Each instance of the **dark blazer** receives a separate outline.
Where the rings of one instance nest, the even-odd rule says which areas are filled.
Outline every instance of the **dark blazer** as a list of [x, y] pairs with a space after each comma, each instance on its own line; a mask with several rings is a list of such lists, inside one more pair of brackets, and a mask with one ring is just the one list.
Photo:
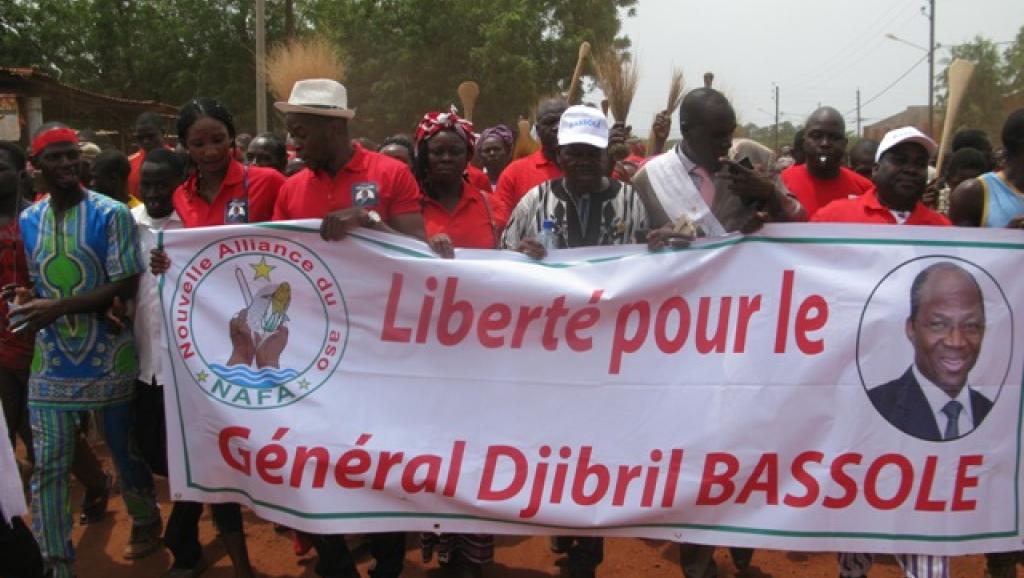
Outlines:
[[[929, 441], [942, 441], [942, 432], [911, 367], [899, 378], [868, 391], [869, 397], [875, 408], [888, 422], [902, 431], [916, 438]], [[971, 408], [974, 423], [974, 427], [978, 427], [994, 404], [982, 394], [974, 390], [970, 390]]]

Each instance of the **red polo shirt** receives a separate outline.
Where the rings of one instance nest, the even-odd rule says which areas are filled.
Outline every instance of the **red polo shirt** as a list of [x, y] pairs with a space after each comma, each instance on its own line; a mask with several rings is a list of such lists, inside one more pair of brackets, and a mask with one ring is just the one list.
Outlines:
[[331, 212], [355, 206], [375, 210], [385, 221], [396, 215], [408, 213], [419, 213], [421, 208], [419, 187], [407, 166], [402, 162], [382, 154], [366, 150], [353, 142], [353, 156], [333, 177], [323, 171], [316, 171], [306, 168], [289, 178], [282, 188], [273, 210], [273, 220], [288, 220], [310, 218], [322, 218]]
[[141, 150], [133, 154], [128, 157], [129, 163], [131, 168], [127, 183], [128, 192], [131, 197], [140, 198], [141, 166], [145, 158], [145, 151]]
[[490, 194], [479, 190], [469, 183], [464, 182], [462, 194], [455, 208], [451, 213], [440, 203], [428, 195], [423, 195], [423, 215], [426, 234], [428, 239], [440, 233], [445, 233], [450, 237], [454, 246], [460, 248], [473, 248], [492, 249], [496, 248], [496, 230], [493, 224], [489, 198]]
[[185, 228], [224, 225], [226, 208], [229, 200], [242, 199], [245, 195], [245, 181], [247, 175], [248, 183], [248, 202], [246, 223], [261, 222], [271, 220], [274, 203], [285, 180], [283, 175], [272, 169], [252, 166], [247, 168], [237, 161], [232, 159], [218, 193], [212, 203], [208, 203], [197, 192], [197, 175], [191, 175], [173, 194], [173, 205]]
[[[819, 210], [810, 220], [816, 222], [858, 223], [877, 224], [899, 224], [889, 209], [880, 204], [874, 187], [858, 198], [838, 200]], [[904, 224], [911, 225], [949, 226], [951, 223], [948, 218], [926, 207], [922, 202], [918, 201]]]
[[786, 187], [797, 199], [803, 206], [807, 213], [808, 217], [812, 217], [818, 210], [837, 200], [860, 196], [873, 187], [873, 183], [868, 179], [845, 167], [840, 167], [840, 171], [836, 178], [830, 179], [822, 179], [811, 175], [806, 164], [790, 166], [781, 173], [781, 177]]
[[467, 164], [466, 172], [465, 176], [469, 183], [473, 185], [478, 190], [490, 193], [492, 190], [490, 180], [484, 171], [471, 164]]
[[529, 190], [541, 183], [562, 176], [560, 168], [553, 162], [548, 160], [543, 154], [543, 149], [539, 149], [532, 154], [512, 162], [505, 168], [498, 180], [493, 199], [495, 220], [500, 229], [503, 229], [507, 221], [518, 202]]

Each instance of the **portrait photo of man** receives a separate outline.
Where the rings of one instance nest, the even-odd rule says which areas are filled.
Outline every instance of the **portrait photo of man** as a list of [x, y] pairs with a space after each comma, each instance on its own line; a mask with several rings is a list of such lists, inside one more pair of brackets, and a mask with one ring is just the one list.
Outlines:
[[914, 277], [910, 292], [910, 313], [905, 323], [905, 333], [914, 350], [913, 364], [899, 377], [868, 391], [869, 398], [881, 415], [891, 424], [907, 434], [926, 441], [952, 440], [966, 435], [979, 426], [992, 408], [993, 401], [972, 387], [968, 380], [968, 375], [977, 362], [986, 330], [986, 317], [982, 290], [974, 276], [960, 265], [944, 260], [929, 266]]

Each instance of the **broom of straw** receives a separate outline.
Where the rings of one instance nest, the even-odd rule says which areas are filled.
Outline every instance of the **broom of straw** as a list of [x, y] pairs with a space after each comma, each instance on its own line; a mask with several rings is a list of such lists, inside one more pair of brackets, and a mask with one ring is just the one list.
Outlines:
[[[674, 68], [672, 73], [666, 111], [671, 119], [671, 115], [680, 106], [683, 94], [684, 84], [684, 76], [682, 70], [678, 68]], [[648, 154], [653, 155], [659, 152], [654, 150], [655, 146], [654, 124], [652, 121], [652, 127], [648, 142]]]
[[609, 101], [609, 107], [616, 122], [625, 124], [638, 84], [638, 68], [633, 60], [622, 56], [616, 51], [610, 47], [600, 53], [595, 60], [600, 85]]
[[337, 49], [323, 36], [304, 39], [295, 39], [275, 45], [268, 56], [266, 63], [268, 83], [272, 93], [276, 99], [282, 101], [287, 100], [296, 81], [305, 79], [324, 78], [340, 81], [345, 77], [345, 66], [344, 59]]

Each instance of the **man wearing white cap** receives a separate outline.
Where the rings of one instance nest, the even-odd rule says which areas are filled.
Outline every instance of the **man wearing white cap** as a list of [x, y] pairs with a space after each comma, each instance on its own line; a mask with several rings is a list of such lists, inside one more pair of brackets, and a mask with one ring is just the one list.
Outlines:
[[[530, 189], [519, 201], [512, 212], [501, 242], [502, 248], [518, 250], [536, 259], [544, 259], [548, 248], [565, 248], [636, 243], [636, 233], [647, 229], [647, 214], [642, 202], [630, 185], [608, 178], [607, 171], [609, 129], [606, 118], [599, 109], [578, 105], [567, 108], [559, 120], [557, 136], [557, 162], [564, 175], [544, 182]], [[603, 561], [603, 537], [569, 537], [558, 539], [556, 552], [567, 552], [570, 578], [594, 578], [597, 566]], [[547, 247], [538, 240], [543, 232], [547, 238]]]
[[[306, 79], [295, 83], [288, 101], [275, 103], [275, 108], [284, 113], [286, 125], [299, 156], [307, 166], [288, 179], [279, 192], [273, 214], [273, 221], [322, 217], [321, 236], [328, 240], [339, 240], [360, 226], [399, 233], [423, 239], [424, 234], [419, 187], [407, 165], [390, 157], [366, 150], [349, 139], [348, 120], [354, 117], [355, 111], [348, 108], [347, 91], [342, 84], [330, 79]], [[320, 559], [315, 568], [316, 573], [326, 578], [359, 578], [355, 563], [343, 535], [311, 535]], [[376, 562], [369, 572], [370, 578], [396, 578], [402, 573], [405, 551], [405, 534], [401, 532], [369, 533], [370, 550]]]
[[924, 225], [951, 225], [946, 217], [927, 208], [920, 200], [925, 191], [929, 158], [937, 148], [935, 142], [915, 128], [909, 126], [889, 131], [883, 138], [876, 154], [876, 162], [873, 173], [874, 188], [855, 199], [843, 199], [834, 201], [813, 215], [812, 221], [829, 222]]
[[281, 187], [274, 210], [273, 221], [322, 217], [321, 234], [327, 240], [339, 240], [359, 226], [392, 231], [424, 239], [419, 188], [408, 166], [394, 159], [365, 149], [349, 139], [348, 122], [356, 113], [348, 108], [347, 91], [342, 84], [330, 79], [306, 79], [295, 83], [288, 101], [275, 103], [275, 108], [284, 113], [287, 128], [295, 146], [297, 155], [305, 161], [306, 168], [293, 176]]
[[609, 130], [606, 118], [599, 109], [578, 105], [567, 108], [559, 121], [557, 161], [564, 174], [538, 185], [526, 193], [513, 210], [502, 239], [502, 247], [520, 251], [540, 260], [547, 252], [538, 240], [546, 221], [550, 222], [549, 229], [553, 247], [563, 248], [636, 243], [635, 233], [647, 229], [647, 213], [631, 186], [607, 177], [607, 151]]
[[[890, 131], [883, 138], [877, 150], [873, 176], [874, 187], [858, 198], [836, 200], [819, 210], [810, 220], [817, 222], [867, 223], [872, 224], [949, 226], [950, 222], [945, 216], [927, 208], [921, 200], [928, 182], [929, 157], [938, 149], [935, 142], [915, 128], [909, 126]], [[899, 554], [896, 557], [908, 578], [949, 578], [949, 558], [942, 556]], [[872, 565], [872, 555], [865, 553], [839, 553], [839, 578], [865, 578]]]

